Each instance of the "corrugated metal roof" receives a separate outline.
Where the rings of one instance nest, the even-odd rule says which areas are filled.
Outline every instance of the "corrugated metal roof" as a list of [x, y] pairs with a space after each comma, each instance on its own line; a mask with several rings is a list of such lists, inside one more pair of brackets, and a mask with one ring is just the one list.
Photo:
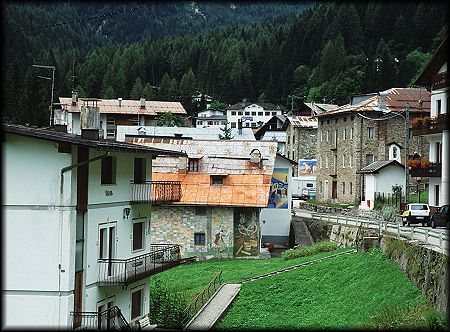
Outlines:
[[429, 112], [431, 100], [430, 94], [426, 89], [420, 88], [391, 88], [378, 94], [353, 105], [347, 104], [330, 111], [324, 112], [318, 115], [319, 117], [348, 112], [380, 112], [382, 109], [388, 112], [395, 111], [403, 111], [408, 103], [410, 106], [410, 112]]
[[[119, 101], [116, 99], [99, 99], [96, 104], [100, 109], [100, 113], [109, 114], [131, 114], [154, 115], [161, 113], [169, 112], [175, 114], [187, 114], [186, 111], [180, 102], [162, 101], [145, 101], [145, 109], [140, 108], [140, 100], [122, 100], [119, 107]], [[80, 112], [83, 102], [79, 100], [76, 106], [71, 106], [72, 98], [60, 97], [59, 99], [61, 104], [65, 104], [70, 105], [67, 110], [70, 112]]]
[[397, 161], [395, 160], [388, 160], [386, 161], [376, 161], [364, 167], [360, 170], [357, 171], [357, 173], [375, 173], [382, 169], [383, 168], [389, 165], [397, 165], [404, 168], [404, 166]]
[[276, 139], [277, 142], [285, 142], [286, 140], [286, 132], [284, 131], [266, 131], [261, 139], [262, 140], [272, 140]]
[[314, 128], [318, 128], [318, 122], [317, 118], [313, 117], [303, 116], [288, 116], [289, 121], [292, 125], [294, 127]]
[[[190, 158], [200, 158], [199, 172], [187, 172], [185, 168], [180, 170], [179, 158], [167, 157], [156, 158], [153, 162], [152, 180], [181, 181], [182, 195], [181, 201], [173, 204], [238, 206], [266, 207], [268, 203], [270, 185], [276, 156], [277, 142], [247, 141], [202, 140], [192, 140], [172, 139], [162, 142], [155, 142], [151, 139], [129, 138], [127, 141], [148, 146], [162, 148], [169, 146], [174, 147], [180, 151], [185, 151]], [[262, 166], [250, 162], [250, 154], [254, 148], [261, 152], [262, 160]], [[211, 174], [227, 176], [223, 185], [211, 185]]]

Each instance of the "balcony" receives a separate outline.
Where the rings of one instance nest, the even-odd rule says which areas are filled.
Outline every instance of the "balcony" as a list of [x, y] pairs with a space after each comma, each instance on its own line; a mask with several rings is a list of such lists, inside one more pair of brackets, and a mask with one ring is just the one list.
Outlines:
[[430, 118], [422, 122], [420, 118], [412, 120], [412, 134], [415, 136], [427, 135], [431, 134], [442, 133], [443, 130], [449, 130], [448, 121], [448, 114], [440, 114], [438, 117]]
[[132, 192], [131, 203], [146, 203], [161, 204], [180, 201], [182, 195], [181, 188], [181, 181], [144, 181], [140, 183], [135, 183], [132, 180]]
[[115, 306], [102, 312], [71, 312], [72, 320], [72, 326], [74, 330], [125, 330], [132, 331], [128, 323], [117, 306]]
[[97, 285], [100, 286], [118, 285], [127, 286], [134, 282], [142, 279], [180, 264], [182, 262], [180, 258], [180, 245], [151, 245], [151, 252], [127, 259], [107, 259], [98, 259], [98, 278]]
[[413, 177], [441, 177], [442, 164], [440, 163], [430, 163], [428, 167], [427, 168], [415, 167], [411, 167], [409, 171], [409, 174]]

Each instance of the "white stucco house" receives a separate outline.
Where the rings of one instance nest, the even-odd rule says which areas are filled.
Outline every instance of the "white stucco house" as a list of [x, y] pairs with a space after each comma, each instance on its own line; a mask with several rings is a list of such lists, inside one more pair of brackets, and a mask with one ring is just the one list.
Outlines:
[[[98, 130], [86, 129], [81, 135], [3, 123], [3, 205], [4, 241], [3, 328], [71, 328], [84, 327], [93, 328], [132, 324], [149, 312], [149, 275], [176, 263], [179, 251], [179, 246], [153, 247], [148, 234], [152, 203], [158, 202], [158, 196], [150, 191], [159, 184], [151, 182], [152, 159], [159, 155], [183, 156], [183, 153], [135, 145], [98, 138]], [[165, 261], [156, 261], [156, 249], [164, 250], [165, 255], [172, 255]], [[171, 183], [172, 189], [180, 188], [178, 183]], [[180, 191], [176, 195], [166, 199], [179, 199]]]
[[241, 122], [243, 127], [259, 128], [260, 127], [274, 116], [282, 114], [282, 110], [280, 106], [271, 103], [257, 102], [254, 103], [250, 102], [244, 101], [232, 105], [228, 108], [226, 114], [227, 120], [230, 124], [231, 128], [239, 128], [239, 122]]
[[227, 118], [224, 112], [220, 110], [209, 108], [206, 110], [202, 111], [198, 113], [196, 118], [195, 119], [195, 127], [198, 128], [223, 128], [227, 122]]
[[374, 209], [375, 195], [377, 193], [388, 195], [393, 195], [392, 186], [402, 186], [404, 191], [405, 179], [405, 166], [394, 159], [395, 160], [381, 161], [377, 161], [370, 164], [357, 171], [358, 174], [363, 174], [364, 195], [361, 200], [360, 207], [362, 209]]

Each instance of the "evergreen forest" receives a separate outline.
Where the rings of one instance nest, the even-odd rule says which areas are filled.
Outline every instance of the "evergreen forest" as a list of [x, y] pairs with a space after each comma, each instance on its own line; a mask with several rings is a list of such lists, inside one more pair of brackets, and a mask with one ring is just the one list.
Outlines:
[[5, 50], [3, 56], [3, 121], [41, 126], [48, 125], [52, 71], [31, 66], [35, 64], [55, 66], [54, 103], [58, 102], [58, 96], [70, 97], [73, 89], [77, 90], [80, 97], [138, 99], [180, 101], [191, 116], [202, 107], [192, 104], [190, 96], [198, 90], [213, 97], [219, 105], [233, 104], [242, 100], [270, 102], [294, 111], [298, 100], [344, 105], [354, 95], [380, 91], [393, 87], [413, 86], [416, 78], [448, 32], [448, 6], [446, 2], [423, 1], [419, 2], [356, 1], [352, 2], [263, 2], [259, 3], [225, 2], [151, 2], [144, 5], [131, 2], [127, 4], [94, 2], [7, 3], [3, 5]]

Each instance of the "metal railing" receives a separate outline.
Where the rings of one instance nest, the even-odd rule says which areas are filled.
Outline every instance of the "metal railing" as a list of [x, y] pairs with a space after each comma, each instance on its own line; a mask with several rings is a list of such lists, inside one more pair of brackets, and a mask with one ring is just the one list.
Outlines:
[[412, 134], [416, 136], [425, 135], [431, 134], [442, 133], [442, 131], [447, 129], [449, 128], [448, 123], [448, 115], [446, 114], [440, 114], [436, 117], [433, 117], [428, 124], [413, 125], [412, 128]]
[[153, 204], [175, 202], [180, 201], [182, 194], [180, 181], [144, 181], [140, 183], [136, 183], [131, 180], [132, 188], [131, 203], [155, 203]]
[[180, 245], [152, 245], [151, 252], [127, 259], [110, 259], [106, 258], [102, 259], [98, 259], [98, 278], [97, 285], [101, 286], [106, 285], [121, 285], [126, 286], [133, 282], [137, 281], [149, 276], [177, 265], [180, 263]]
[[185, 326], [195, 315], [211, 297], [217, 290], [221, 286], [220, 277], [222, 273], [222, 269], [221, 271], [217, 273], [214, 277], [208, 284], [191, 302], [182, 313], [182, 325]]
[[71, 312], [72, 319], [73, 325], [72, 324], [73, 329], [78, 330], [106, 330], [115, 329], [126, 330], [131, 331], [131, 328], [118, 307], [116, 306], [113, 307], [101, 312]]
[[421, 243], [429, 246], [433, 250], [448, 255], [449, 238], [448, 234], [443, 233], [439, 231], [425, 228], [419, 228], [404, 226], [402, 226], [398, 223], [376, 220], [371, 220], [367, 218], [344, 216], [324, 214], [322, 213], [311, 213], [312, 218], [321, 221], [337, 224], [358, 227], [365, 227], [371, 229], [377, 229], [380, 236], [384, 233], [393, 235], [398, 238], [402, 238], [410, 240], [415, 240]]

